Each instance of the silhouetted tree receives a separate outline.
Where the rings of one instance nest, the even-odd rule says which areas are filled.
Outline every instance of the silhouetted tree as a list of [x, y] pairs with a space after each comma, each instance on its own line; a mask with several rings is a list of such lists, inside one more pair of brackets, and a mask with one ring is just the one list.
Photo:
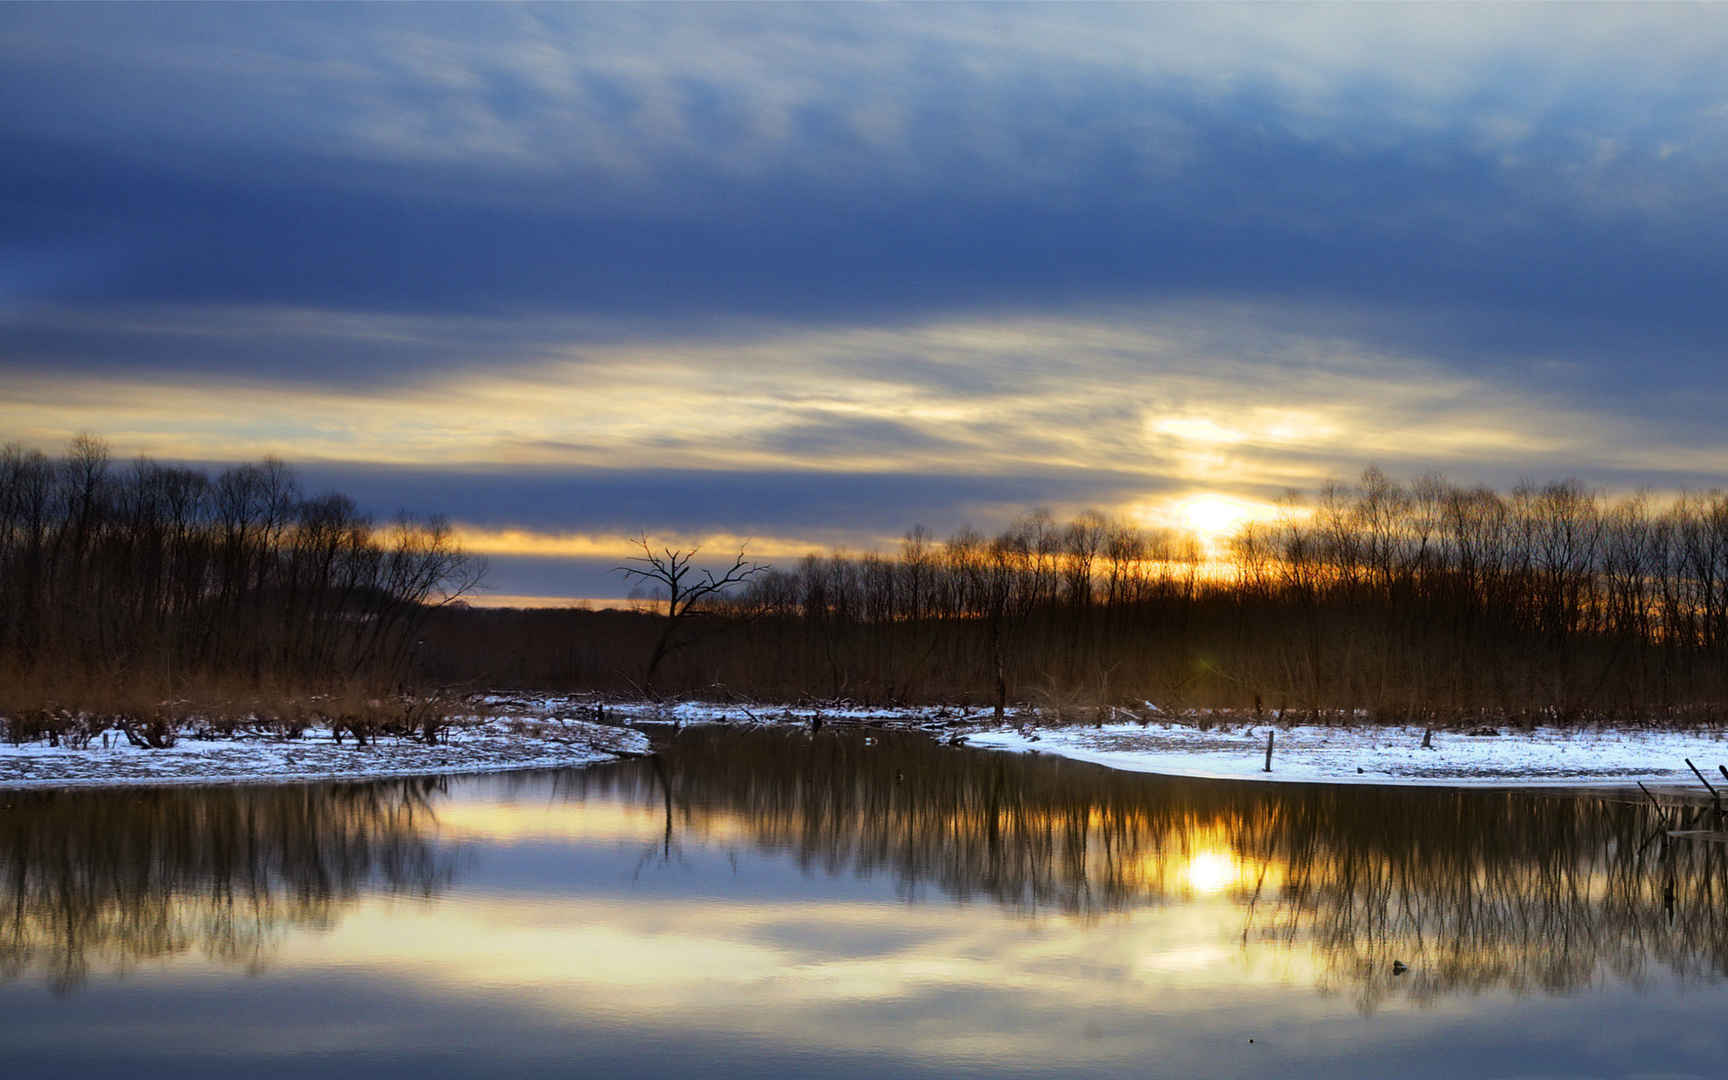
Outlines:
[[644, 554], [632, 557], [616, 569], [628, 579], [633, 579], [664, 591], [665, 607], [661, 628], [645, 669], [642, 686], [645, 693], [652, 694], [655, 677], [667, 655], [690, 644], [690, 639], [682, 633], [693, 615], [700, 614], [704, 604], [718, 599], [732, 586], [745, 582], [767, 570], [765, 565], [747, 561], [745, 549], [741, 547], [731, 564], [716, 575], [715, 571], [694, 567], [693, 561], [700, 548], [685, 550], [664, 547], [657, 550], [644, 534], [633, 541]]

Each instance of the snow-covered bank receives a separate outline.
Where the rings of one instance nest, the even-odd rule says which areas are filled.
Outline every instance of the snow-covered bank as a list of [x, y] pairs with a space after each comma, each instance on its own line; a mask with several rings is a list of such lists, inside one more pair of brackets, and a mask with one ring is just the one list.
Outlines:
[[[989, 708], [967, 708], [955, 706], [873, 706], [839, 703], [712, 702], [690, 700], [662, 702], [607, 702], [602, 705], [606, 721], [636, 724], [725, 724], [762, 726], [807, 724], [814, 719], [844, 723], [871, 723], [910, 728], [940, 728], [964, 723], [975, 727], [988, 723]], [[595, 715], [596, 699], [582, 695], [491, 693], [478, 698], [479, 707], [505, 713], [529, 715]]]
[[[1129, 771], [1202, 778], [1357, 784], [1495, 787], [1630, 787], [1637, 783], [1703, 791], [1684, 763], [1690, 757], [1715, 784], [1719, 765], [1728, 765], [1728, 731], [1625, 731], [1557, 728], [1501, 729], [1491, 735], [1435, 730], [1431, 749], [1422, 749], [1423, 729], [1410, 727], [1297, 725], [1286, 727], [1242, 722], [1240, 714], [1190, 715], [1185, 722], [1119, 723], [1102, 726], [1042, 727], [1036, 711], [1018, 714], [1015, 727], [1001, 727], [986, 708], [862, 706], [832, 703], [803, 704], [678, 702], [607, 705], [607, 719], [638, 724], [808, 725], [815, 720], [922, 732], [977, 748], [1050, 754]], [[573, 698], [500, 694], [481, 699], [494, 709], [549, 713], [592, 708]], [[1263, 772], [1267, 730], [1276, 730], [1273, 772]]]
[[458, 723], [449, 731], [449, 741], [431, 745], [389, 737], [360, 748], [349, 738], [339, 745], [329, 730], [312, 730], [293, 740], [254, 735], [207, 739], [182, 737], [174, 747], [142, 750], [117, 737], [109, 745], [78, 749], [34, 743], [17, 746], [0, 743], [0, 789], [190, 783], [277, 782], [482, 772], [589, 765], [648, 750], [648, 738], [638, 731], [582, 721], [489, 717]]
[[[1728, 764], [1728, 732], [1566, 730], [1550, 728], [1479, 735], [1436, 730], [1432, 749], [1422, 749], [1422, 728], [1290, 726], [1242, 723], [1238, 716], [1193, 717], [1186, 723], [1120, 723], [1097, 727], [1037, 727], [1037, 714], [1021, 714], [1016, 728], [999, 728], [987, 710], [959, 707], [875, 707], [833, 703], [795, 705], [732, 702], [602, 703], [589, 696], [498, 693], [473, 698], [466, 707], [479, 715], [454, 722], [446, 744], [385, 737], [366, 747], [337, 743], [328, 729], [289, 740], [258, 733], [206, 740], [185, 735], [170, 749], [137, 749], [118, 736], [88, 749], [0, 743], [0, 788], [343, 779], [581, 766], [650, 750], [647, 735], [619, 725], [723, 725], [815, 728], [822, 723], [914, 731], [978, 748], [1050, 754], [1129, 771], [1218, 779], [1445, 786], [1630, 786], [1636, 781], [1702, 791], [1683, 762], [1691, 757], [1714, 783], [1718, 765]], [[1267, 730], [1276, 731], [1272, 773], [1262, 772]]]
[[591, 695], [499, 692], [476, 696], [466, 707], [479, 715], [453, 720], [446, 741], [432, 744], [385, 736], [361, 748], [350, 738], [338, 743], [329, 729], [311, 729], [299, 738], [287, 739], [256, 731], [205, 739], [183, 731], [173, 747], [151, 750], [131, 745], [117, 729], [85, 749], [39, 741], [13, 745], [0, 738], [0, 789], [252, 782], [282, 782], [487, 772], [589, 765], [651, 750], [649, 737], [624, 725], [737, 724], [751, 726], [807, 725], [817, 715], [836, 722], [868, 722], [928, 731], [943, 729], [945, 717], [969, 715], [963, 711], [935, 708], [847, 708], [699, 702], [655, 703], [603, 703]]
[[[1728, 764], [1728, 733], [1538, 729], [1482, 735], [1435, 731], [1431, 749], [1422, 749], [1422, 728], [1294, 726], [1274, 728], [1265, 724], [1203, 730], [1193, 725], [1128, 723], [1102, 726], [987, 731], [966, 736], [966, 745], [1001, 750], [1044, 753], [1130, 771], [1205, 778], [1272, 781], [1443, 786], [1632, 786], [1636, 781], [1702, 790], [1684, 762], [1690, 757], [1716, 784], [1719, 764]], [[1275, 730], [1272, 772], [1263, 771], [1268, 730]]]

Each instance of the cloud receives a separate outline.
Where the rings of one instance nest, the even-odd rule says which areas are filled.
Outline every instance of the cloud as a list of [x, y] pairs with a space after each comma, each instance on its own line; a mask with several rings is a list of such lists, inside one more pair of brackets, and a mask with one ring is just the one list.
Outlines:
[[[998, 166], [966, 177], [969, 192], [1065, 182], [1064, 164], [1106, 156], [1154, 174], [1186, 163], [1185, 127], [1196, 107], [1252, 103], [1267, 125], [1356, 152], [1398, 142], [1410, 132], [1452, 129], [1499, 153], [1527, 150], [1550, 133], [1582, 163], [1603, 161], [1602, 139], [1614, 139], [1622, 162], [1635, 146], [1670, 147], [1669, 157], [1715, 143], [1691, 126], [1721, 101], [1711, 74], [1728, 38], [1728, 19], [1707, 8], [1594, 8], [1585, 16], [1539, 7], [1460, 10], [1447, 4], [1413, 7], [1148, 8], [1021, 5], [1007, 10], [921, 5], [806, 9], [652, 5], [495, 10], [449, 5], [430, 13], [375, 9], [309, 12], [271, 8], [146, 13], [25, 10], [11, 14], [0, 44], [26, 93], [13, 97], [16, 129], [62, 132], [69, 116], [141, 154], [172, 155], [187, 139], [246, 148], [236, 166], [272, 149], [323, 160], [482, 168], [532, 177], [567, 169], [634, 182], [638, 192], [676, 193], [675, 176], [815, 175], [827, 183], [927, 185], [933, 174], [952, 181], [954, 163]], [[1643, 104], [1654, 99], [1669, 107], [1656, 117]]]
[[0, 358], [0, 432], [44, 446], [93, 428], [126, 453], [224, 461], [274, 452], [363, 487], [369, 507], [443, 509], [473, 528], [616, 534], [639, 526], [860, 543], [913, 523], [994, 525], [1019, 507], [1103, 505], [1159, 517], [1204, 492], [1249, 506], [1367, 464], [1493, 481], [1563, 474], [1624, 486], [1707, 486], [1723, 474], [1728, 237], [1720, 177], [1728, 163], [1728, 102], [1719, 80], [1728, 16], [1712, 7], [1437, 6], [578, 6], [493, 8], [17, 6], [0, 19]]
[[794, 457], [862, 457], [878, 459], [889, 453], [914, 457], [951, 452], [959, 444], [926, 428], [885, 417], [824, 416], [814, 412], [809, 420], [787, 424], [763, 436], [758, 442], [764, 449]]
[[[1590, 378], [1537, 368], [1517, 379], [1441, 357], [1389, 350], [1374, 340], [1316, 335], [1307, 319], [1272, 307], [1197, 305], [1158, 312], [954, 319], [898, 327], [766, 331], [755, 337], [688, 338], [521, 350], [509, 339], [549, 339], [556, 328], [499, 319], [495, 330], [507, 353], [495, 363], [422, 370], [411, 385], [333, 386], [320, 379], [215, 383], [200, 374], [86, 380], [30, 371], [1, 375], [0, 430], [49, 446], [86, 427], [104, 432], [125, 451], [207, 461], [277, 454], [366, 483], [382, 499], [392, 485], [448, 499], [447, 513], [475, 524], [567, 527], [749, 527], [753, 512], [785, 533], [787, 506], [805, 506], [801, 529], [826, 521], [893, 534], [943, 501], [1078, 505], [1201, 485], [1260, 499], [1377, 461], [1396, 470], [1451, 469], [1468, 477], [1640, 470], [1652, 483], [1721, 460], [1726, 446], [1703, 425], [1673, 427], [1673, 395], [1654, 395], [1645, 414], [1633, 394], [1598, 402]], [[390, 332], [410, 342], [485, 341], [486, 322], [393, 319]], [[474, 476], [474, 487], [497, 484], [481, 516], [436, 476]], [[972, 477], [972, 494], [951, 486], [921, 502], [928, 477]], [[615, 510], [661, 506], [645, 521]], [[285, 326], [319, 321], [305, 313], [280, 317]], [[643, 500], [630, 494], [636, 482], [656, 493]]]
[[[1515, 13], [1340, 9], [1243, 13], [1208, 9], [533, 9], [501, 16], [453, 6], [426, 15], [367, 8], [314, 18], [290, 8], [138, 13], [20, 10], [0, 42], [16, 107], [0, 125], [10, 186], [32, 212], [8, 230], [21, 253], [14, 305], [178, 303], [384, 311], [558, 312], [596, 317], [711, 319], [734, 315], [832, 325], [985, 310], [1192, 297], [1446, 307], [1488, 337], [1507, 317], [1556, 346], [1593, 339], [1579, 322], [1628, 325], [1699, 350], [1726, 330], [1701, 270], [1721, 269], [1719, 174], [1728, 152], [1714, 65], [1728, 22], [1709, 9]], [[1612, 56], [1616, 93], [1604, 93], [1599, 73]]]

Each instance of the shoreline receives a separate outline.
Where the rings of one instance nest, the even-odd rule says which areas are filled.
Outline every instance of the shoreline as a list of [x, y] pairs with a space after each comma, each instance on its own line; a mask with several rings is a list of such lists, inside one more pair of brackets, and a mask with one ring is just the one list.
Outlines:
[[[1655, 789], [1706, 795], [1685, 763], [1689, 757], [1712, 779], [1728, 760], [1728, 731], [1699, 732], [1545, 728], [1480, 735], [1435, 729], [1430, 749], [1423, 747], [1423, 727], [1336, 727], [1301, 725], [1284, 727], [1263, 723], [1208, 729], [1165, 723], [986, 731], [966, 736], [965, 745], [1004, 752], [1040, 753], [1129, 772], [1218, 781], [1476, 789], [1635, 789], [1640, 782]], [[1272, 771], [1264, 770], [1268, 731], [1273, 735]]]
[[0, 743], [0, 791], [31, 791], [183, 785], [335, 782], [579, 767], [610, 762], [648, 752], [650, 739], [640, 731], [578, 720], [538, 721], [493, 715], [453, 725], [446, 742], [427, 744], [388, 737], [359, 748], [349, 739], [338, 745], [329, 729], [311, 729], [296, 740], [253, 735], [208, 739], [181, 737], [173, 747], [149, 750], [125, 744], [79, 749], [31, 744], [20, 746]]
[[[446, 740], [431, 745], [391, 736], [362, 747], [336, 742], [328, 729], [312, 729], [296, 740], [251, 733], [222, 738], [183, 736], [169, 749], [142, 749], [125, 743], [84, 749], [0, 743], [0, 792], [177, 785], [339, 782], [582, 767], [649, 753], [652, 742], [638, 727], [713, 725], [814, 730], [828, 724], [921, 734], [954, 747], [1047, 755], [1128, 772], [1216, 781], [1490, 789], [1655, 787], [1704, 794], [1684, 762], [1690, 756], [1712, 781], [1728, 758], [1728, 729], [1666, 730], [1595, 728], [1508, 729], [1488, 735], [1435, 728], [1432, 749], [1422, 748], [1422, 727], [1277, 724], [1226, 713], [1205, 713], [1095, 725], [1040, 726], [1037, 712], [1020, 712], [999, 723], [986, 710], [954, 706], [873, 707], [680, 701], [604, 703], [604, 723], [588, 719], [600, 703], [587, 696], [497, 692], [472, 698], [474, 713], [454, 720]], [[1267, 732], [1274, 738], [1273, 770], [1263, 771]]]

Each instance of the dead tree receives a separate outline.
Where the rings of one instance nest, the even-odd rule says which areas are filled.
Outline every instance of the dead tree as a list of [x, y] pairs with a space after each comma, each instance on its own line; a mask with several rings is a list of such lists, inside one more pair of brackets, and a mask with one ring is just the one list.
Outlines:
[[668, 655], [690, 644], [691, 638], [681, 632], [693, 614], [699, 614], [702, 603], [717, 598], [733, 585], [742, 583], [769, 569], [767, 565], [747, 561], [745, 548], [741, 547], [730, 565], [718, 575], [713, 570], [698, 570], [692, 563], [700, 549], [679, 550], [669, 547], [656, 550], [644, 534], [633, 539], [633, 543], [643, 551], [643, 555], [631, 557], [615, 569], [626, 577], [664, 590], [666, 604], [659, 634], [644, 674], [643, 691], [652, 697], [655, 674]]

